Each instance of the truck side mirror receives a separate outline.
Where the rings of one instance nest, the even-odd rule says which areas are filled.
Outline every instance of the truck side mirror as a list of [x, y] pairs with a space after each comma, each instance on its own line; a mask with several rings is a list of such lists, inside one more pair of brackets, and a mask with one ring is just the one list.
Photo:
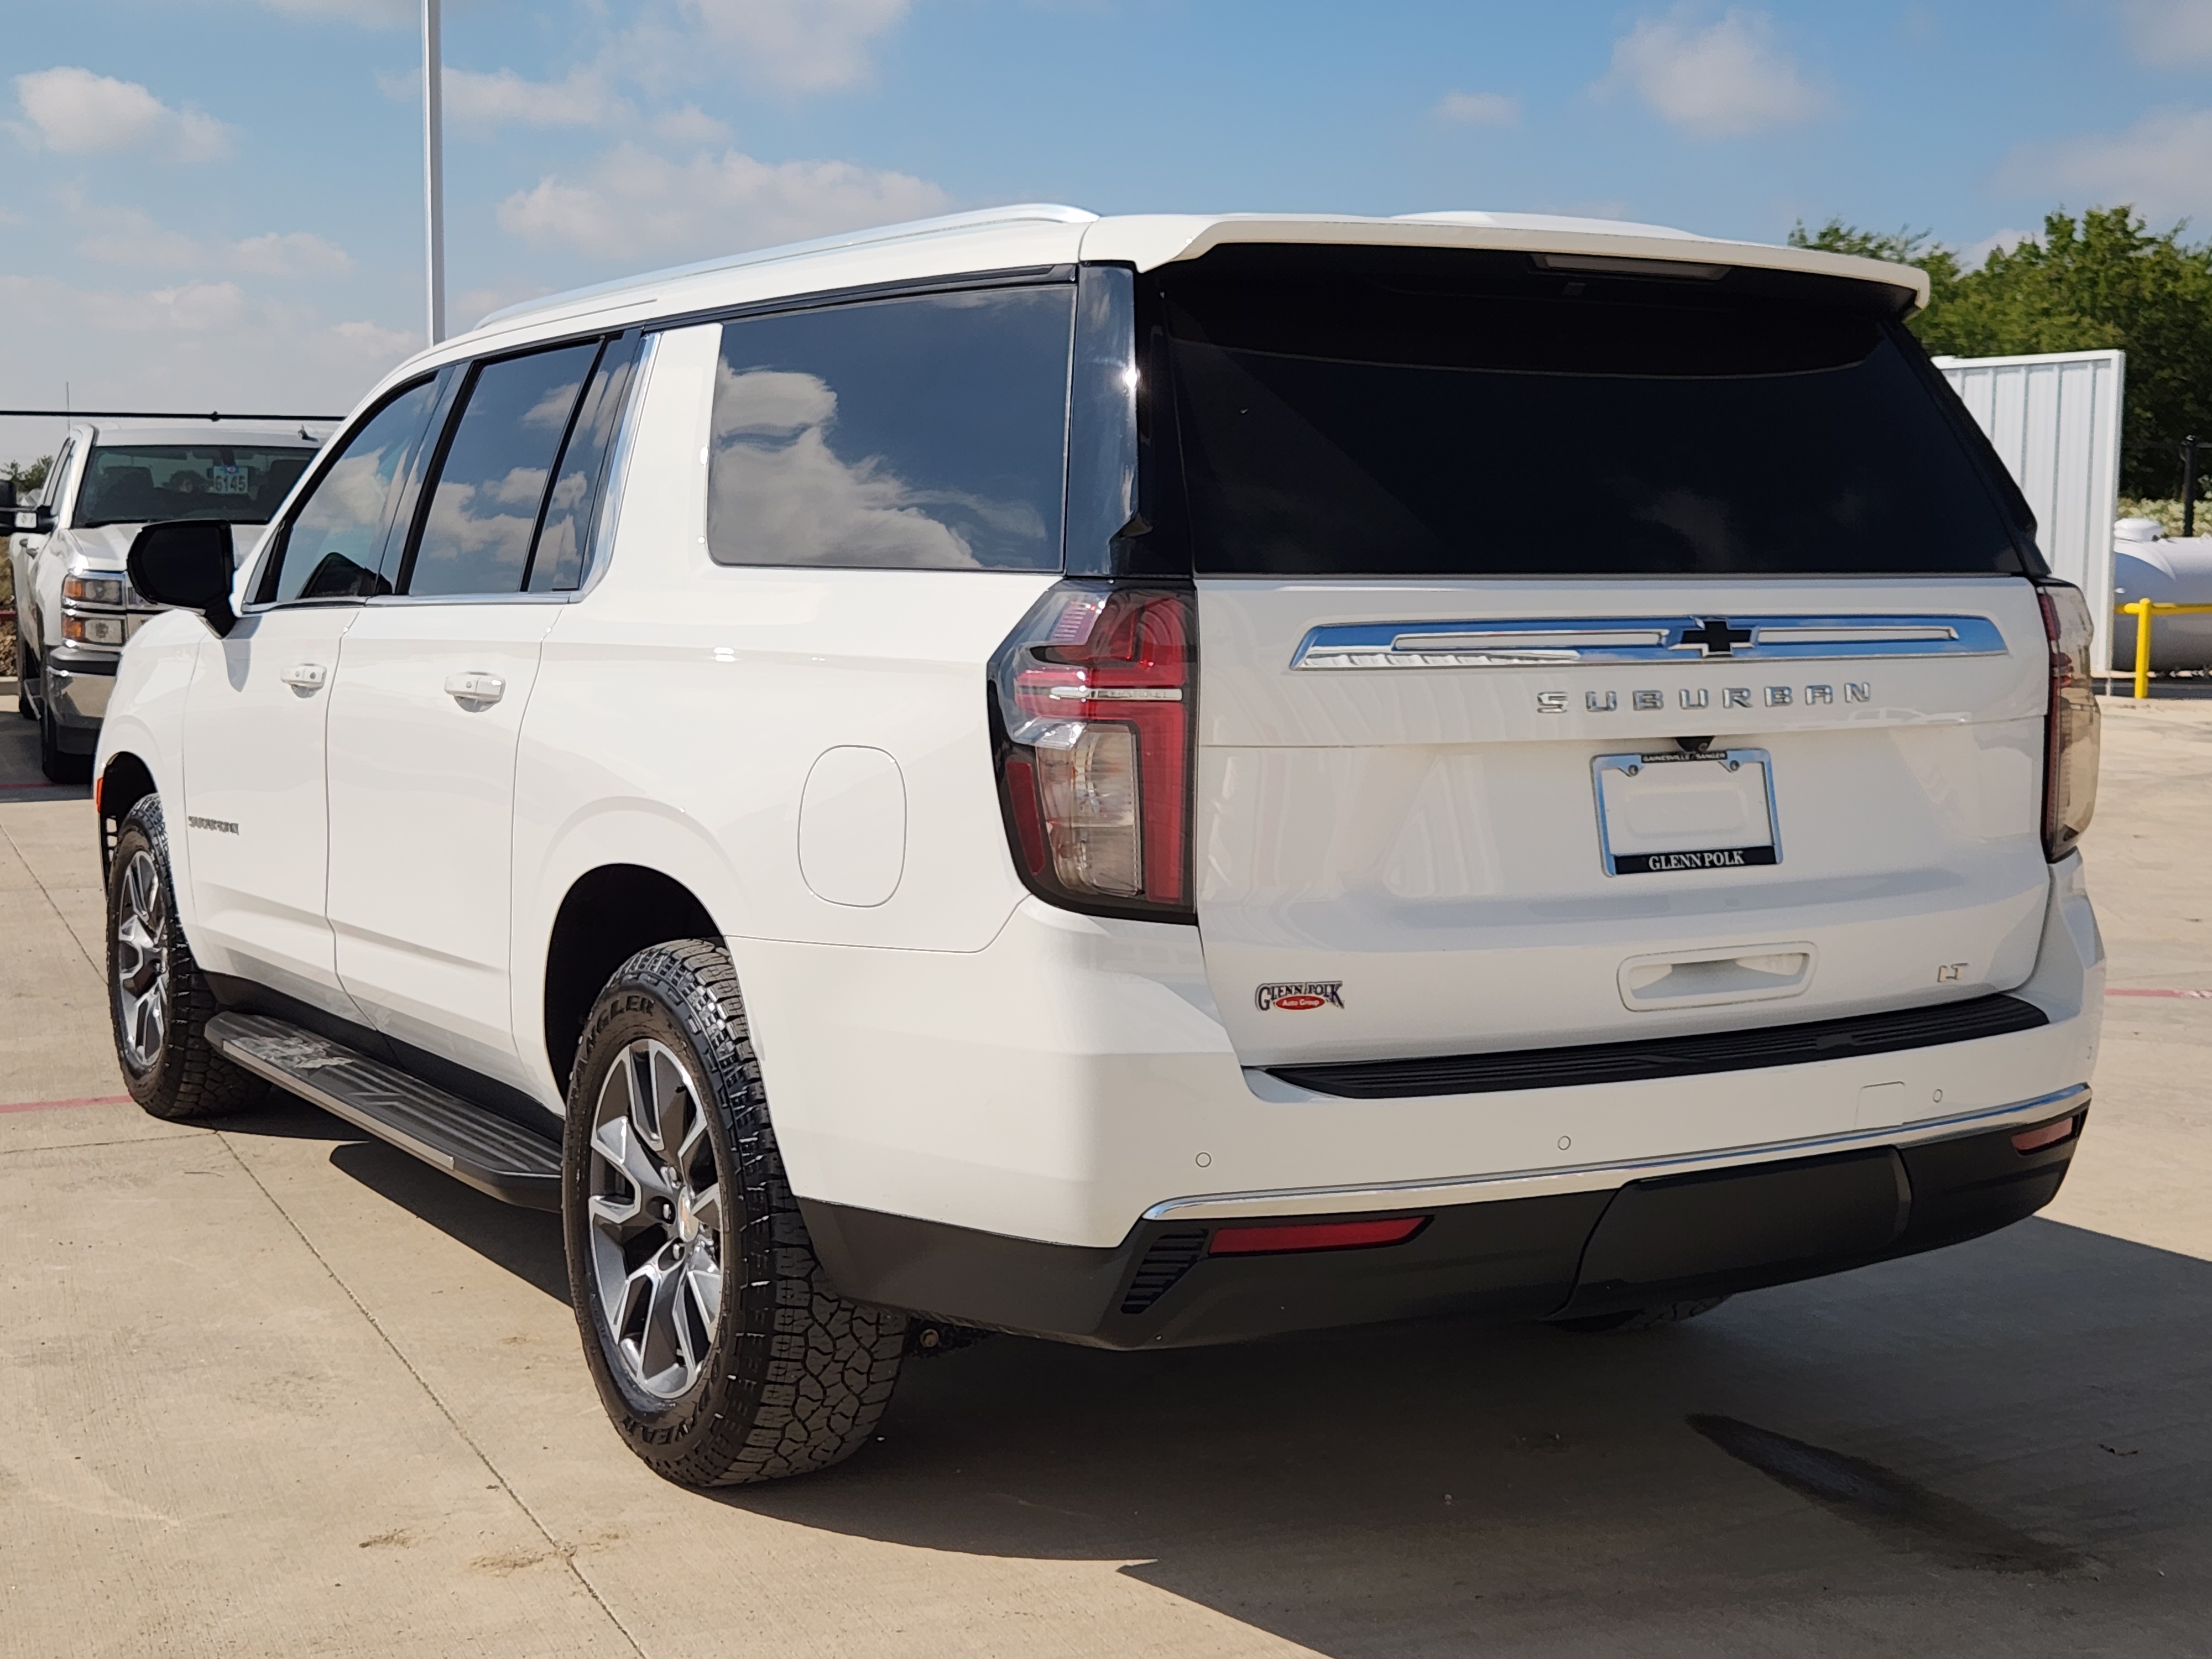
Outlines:
[[16, 505], [17, 493], [15, 481], [11, 478], [0, 479], [0, 511], [13, 510]]
[[141, 596], [159, 605], [198, 611], [218, 637], [226, 636], [237, 623], [229, 599], [234, 574], [230, 525], [222, 520], [177, 520], [151, 524], [137, 534], [125, 562], [133, 587]]
[[[52, 507], [42, 505], [27, 507], [0, 504], [0, 523], [5, 526], [0, 534], [48, 535], [54, 530], [54, 518]], [[7, 487], [12, 495], [13, 486], [11, 482]]]

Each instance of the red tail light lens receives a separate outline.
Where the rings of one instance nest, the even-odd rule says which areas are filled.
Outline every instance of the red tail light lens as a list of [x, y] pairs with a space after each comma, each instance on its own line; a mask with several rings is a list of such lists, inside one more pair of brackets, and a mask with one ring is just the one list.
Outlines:
[[2054, 862], [2069, 852], [2090, 823], [2095, 804], [2100, 755], [2100, 715], [2090, 672], [2091, 616], [2082, 592], [2068, 583], [2046, 581], [2038, 586], [2051, 657], [2043, 829], [2047, 857]]
[[1208, 1243], [1209, 1255], [1283, 1253], [1367, 1248], [1398, 1244], [1413, 1237], [1431, 1218], [1419, 1216], [1388, 1219], [1283, 1225], [1254, 1225], [1225, 1227], [1217, 1231]]
[[1050, 592], [1001, 648], [993, 665], [1001, 792], [1015, 860], [1030, 887], [1053, 902], [1083, 909], [1188, 919], [1191, 704], [1195, 679], [1195, 627], [1189, 593], [1157, 587], [1068, 583]]

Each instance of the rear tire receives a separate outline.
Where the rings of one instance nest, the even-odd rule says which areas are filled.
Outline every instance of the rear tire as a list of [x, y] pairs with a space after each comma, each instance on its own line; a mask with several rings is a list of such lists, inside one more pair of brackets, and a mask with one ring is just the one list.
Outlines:
[[754, 1482], [812, 1472], [838, 1462], [867, 1441], [893, 1392], [907, 1331], [905, 1316], [847, 1302], [827, 1282], [783, 1172], [735, 975], [725, 950], [702, 940], [650, 946], [626, 961], [594, 1001], [579, 1050], [568, 1103], [562, 1205], [571, 1289], [586, 1359], [611, 1420], [633, 1453], [666, 1480], [696, 1487]]
[[206, 1040], [204, 1026], [221, 1010], [205, 976], [196, 963], [179, 924], [163, 819], [158, 798], [149, 794], [131, 809], [118, 834], [107, 880], [106, 967], [112, 1029], [119, 1065], [131, 1096], [151, 1115], [172, 1121], [234, 1114], [258, 1102], [268, 1085], [225, 1060]]
[[1633, 1333], [1683, 1322], [1711, 1311], [1731, 1298], [1725, 1296], [1659, 1304], [1655, 1306], [1581, 1318], [1571, 1318], [1550, 1322], [1559, 1328], [1580, 1334]]

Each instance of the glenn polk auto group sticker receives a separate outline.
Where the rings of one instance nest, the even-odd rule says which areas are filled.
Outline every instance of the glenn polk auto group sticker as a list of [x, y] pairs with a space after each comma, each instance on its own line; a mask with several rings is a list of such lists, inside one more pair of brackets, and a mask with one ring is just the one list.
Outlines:
[[1342, 981], [1263, 984], [1255, 988], [1255, 1003], [1260, 1011], [1306, 1011], [1328, 1006], [1343, 1009]]

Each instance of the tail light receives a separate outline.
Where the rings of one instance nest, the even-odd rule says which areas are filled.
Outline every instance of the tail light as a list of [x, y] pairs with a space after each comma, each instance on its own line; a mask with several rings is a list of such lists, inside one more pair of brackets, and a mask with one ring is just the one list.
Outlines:
[[2071, 850], [2093, 818], [2100, 755], [2100, 715], [2090, 672], [2091, 615], [2081, 592], [2068, 583], [2048, 581], [2039, 584], [2038, 592], [2049, 643], [2051, 665], [2043, 820], [2043, 832], [2047, 857], [2055, 862]]
[[1188, 591], [1103, 583], [1065, 583], [1049, 592], [1001, 647], [992, 665], [1000, 790], [1013, 856], [1030, 888], [1053, 902], [1084, 910], [1182, 921], [1190, 917], [1191, 708], [1197, 665], [1194, 616]]

